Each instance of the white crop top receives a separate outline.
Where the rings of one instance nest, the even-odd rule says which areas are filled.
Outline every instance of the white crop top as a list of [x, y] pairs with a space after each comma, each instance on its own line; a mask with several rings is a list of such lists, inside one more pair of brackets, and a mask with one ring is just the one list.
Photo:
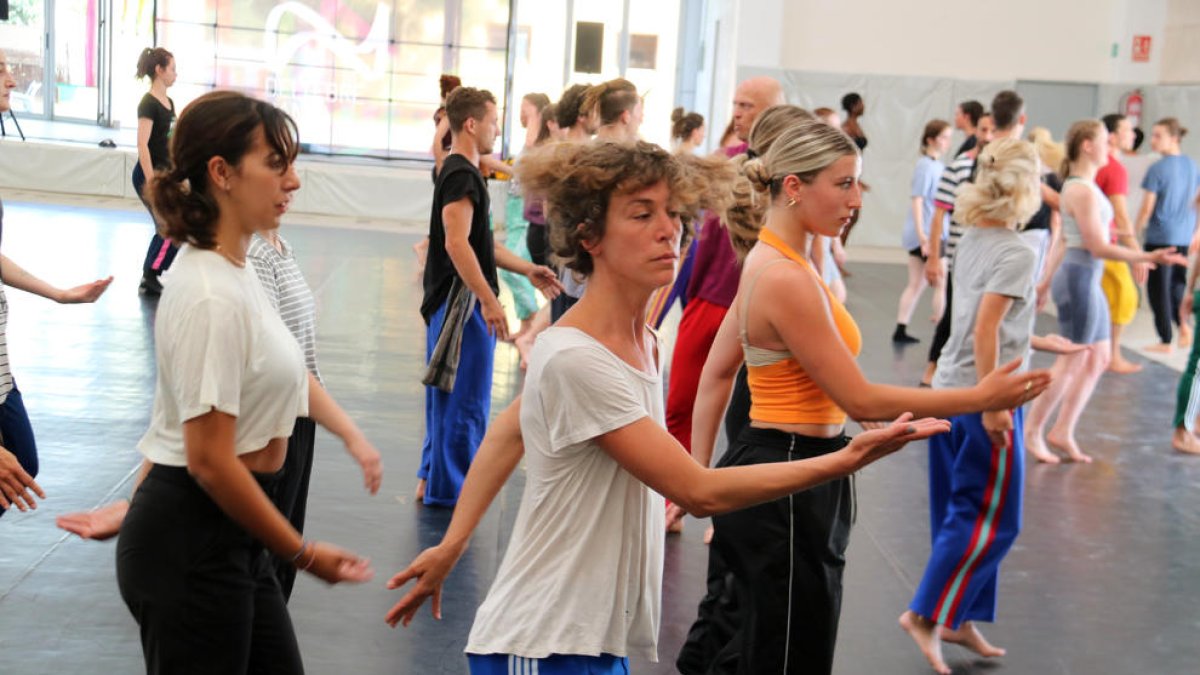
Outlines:
[[216, 410], [237, 417], [235, 450], [238, 455], [263, 449], [271, 439], [289, 437], [296, 418], [308, 414], [308, 375], [300, 348], [269, 301], [253, 268], [235, 266], [221, 254], [184, 245], [176, 258], [159, 301], [155, 324], [157, 371], [155, 399], [150, 426], [137, 447], [152, 462], [169, 466], [187, 466], [182, 430], [183, 422]]

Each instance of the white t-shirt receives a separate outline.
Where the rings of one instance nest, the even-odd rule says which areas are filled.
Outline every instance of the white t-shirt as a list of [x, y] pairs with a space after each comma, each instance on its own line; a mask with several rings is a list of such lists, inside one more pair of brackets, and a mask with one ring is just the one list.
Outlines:
[[156, 390], [151, 425], [137, 447], [152, 462], [169, 466], [187, 466], [181, 424], [215, 409], [238, 418], [234, 451], [239, 455], [262, 449], [271, 439], [289, 437], [297, 417], [308, 415], [308, 384], [302, 351], [269, 301], [252, 266], [237, 267], [220, 254], [183, 245], [172, 267], [170, 279], [159, 301], [155, 322], [157, 370]]
[[475, 654], [509, 654], [538, 659], [554, 654], [637, 656], [656, 662], [661, 607], [665, 505], [663, 499], [623, 468], [597, 445], [594, 438], [648, 417], [661, 426], [664, 422], [661, 373], [652, 376], [632, 367], [588, 335], [574, 328], [550, 328], [540, 335], [532, 351], [521, 406], [520, 422], [525, 447], [526, 483], [511, 539], [493, 585], [477, 613], [465, 651]]

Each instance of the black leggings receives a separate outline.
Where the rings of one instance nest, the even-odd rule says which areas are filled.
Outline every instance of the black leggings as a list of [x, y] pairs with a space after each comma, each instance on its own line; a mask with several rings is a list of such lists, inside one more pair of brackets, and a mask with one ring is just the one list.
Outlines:
[[935, 330], [929, 353], [928, 362], [936, 364], [939, 359], [943, 349], [950, 336], [951, 329], [953, 288], [952, 283], [952, 274], [947, 273], [945, 288], [945, 304], [943, 314]]
[[[702, 604], [701, 620], [708, 620], [712, 633], [734, 631], [724, 646], [706, 645], [707, 667], [692, 669], [687, 651], [696, 644], [687, 645], [679, 660], [680, 672], [735, 673], [740, 675], [829, 673], [832, 669], [841, 601], [844, 553], [849, 540], [853, 505], [851, 481], [844, 477], [769, 503], [713, 517], [715, 532], [710, 554], [728, 566], [727, 580], [732, 580], [734, 591], [732, 601], [740, 620], [731, 621], [722, 615], [720, 600], [706, 615]], [[827, 439], [800, 436], [779, 431], [746, 427], [718, 464], [721, 468], [805, 459], [834, 452], [850, 442], [845, 436]], [[710, 594], [714, 579], [710, 568]]]
[[[304, 671], [293, 627], [268, 552], [219, 508], [183, 467], [154, 465], [137, 491], [122, 526], [117, 545], [117, 579], [122, 598], [138, 624], [148, 674], [264, 674], [295, 675]], [[279, 475], [255, 475], [265, 491], [272, 496]]]
[[[1179, 311], [1186, 285], [1187, 267], [1179, 265], [1158, 265], [1150, 271], [1147, 283], [1147, 294], [1154, 318], [1155, 328], [1161, 342], [1168, 345], [1172, 342], [1173, 334], [1172, 324], [1179, 325]], [[1146, 251], [1154, 251], [1160, 249], [1171, 249], [1186, 257], [1188, 254], [1186, 246], [1159, 245], [1146, 243], [1144, 247]]]

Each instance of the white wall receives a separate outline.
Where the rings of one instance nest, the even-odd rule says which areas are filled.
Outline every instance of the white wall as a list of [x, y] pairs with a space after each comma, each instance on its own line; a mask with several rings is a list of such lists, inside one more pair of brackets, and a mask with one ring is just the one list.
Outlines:
[[1200, 0], [1170, 0], [1163, 47], [1162, 83], [1200, 83]]
[[[1034, 80], [1104, 82], [1157, 82], [1164, 56], [1163, 44], [1168, 4], [1200, 6], [1196, 0], [1005, 0], [1001, 3], [972, 0], [878, 0], [852, 2], [833, 0], [740, 0], [737, 62], [742, 67], [774, 67], [789, 70], [944, 77], [987, 80]], [[1151, 34], [1155, 46], [1148, 64], [1133, 64], [1129, 59], [1133, 34]]]

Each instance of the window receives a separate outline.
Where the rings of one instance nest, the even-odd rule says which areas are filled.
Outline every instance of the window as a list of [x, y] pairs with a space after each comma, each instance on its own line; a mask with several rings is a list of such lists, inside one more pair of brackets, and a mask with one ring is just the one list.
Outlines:
[[656, 69], [658, 35], [635, 34], [630, 36], [629, 63], [629, 68]]
[[296, 120], [304, 147], [312, 152], [382, 156], [425, 156], [433, 133], [432, 114], [439, 104], [438, 76], [445, 71], [460, 73], [467, 85], [490, 89], [501, 102], [505, 94], [508, 0], [289, 0], [159, 0], [156, 21], [158, 44], [176, 53], [179, 78], [171, 94], [179, 107], [211, 88], [229, 88], [267, 99], [289, 112]]

